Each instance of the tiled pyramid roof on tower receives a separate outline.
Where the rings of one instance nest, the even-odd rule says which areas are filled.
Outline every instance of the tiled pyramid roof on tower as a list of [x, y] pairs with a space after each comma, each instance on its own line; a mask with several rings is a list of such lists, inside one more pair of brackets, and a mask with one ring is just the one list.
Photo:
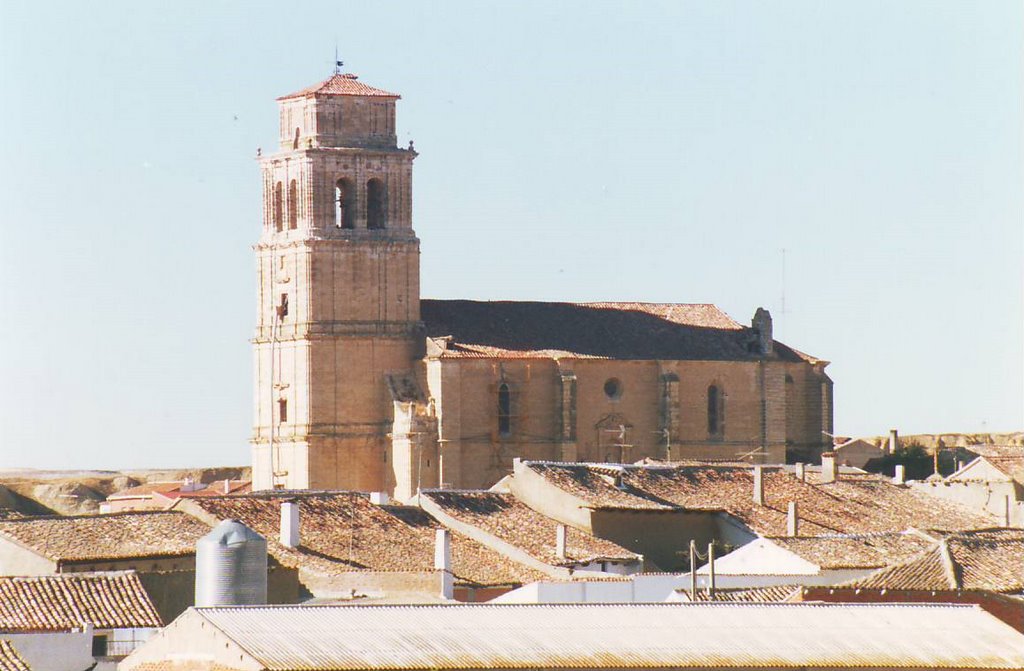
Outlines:
[[[622, 302], [576, 303], [517, 301], [421, 300], [421, 312], [429, 338], [448, 339], [442, 357], [525, 358], [598, 358], [644, 360], [654, 359], [740, 361], [757, 360], [754, 333], [711, 304], [673, 304]], [[776, 341], [775, 352], [784, 361], [818, 361]]]
[[358, 76], [350, 73], [343, 73], [334, 75], [323, 81], [290, 94], [276, 98], [282, 100], [312, 96], [349, 96], [382, 97], [400, 99], [400, 95], [375, 88], [358, 81]]

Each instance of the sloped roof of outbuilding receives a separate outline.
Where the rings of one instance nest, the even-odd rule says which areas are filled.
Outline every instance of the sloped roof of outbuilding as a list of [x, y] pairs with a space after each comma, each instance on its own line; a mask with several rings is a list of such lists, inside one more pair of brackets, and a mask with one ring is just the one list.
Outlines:
[[[440, 358], [595, 358], [633, 360], [758, 360], [754, 330], [744, 327], [712, 304], [675, 304], [620, 302], [581, 303], [448, 300], [424, 299], [420, 304], [427, 335], [445, 346]], [[775, 341], [775, 356], [782, 360], [816, 362], [820, 360]]]
[[145, 557], [182, 556], [194, 554], [196, 541], [211, 530], [208, 526], [191, 517], [177, 512], [155, 511], [135, 511], [119, 513], [92, 515], [32, 517], [0, 520], [0, 536], [55, 561], [98, 561]]
[[571, 527], [566, 529], [566, 557], [560, 558], [556, 553], [557, 521], [531, 509], [512, 495], [487, 491], [445, 490], [426, 490], [421, 496], [429, 499], [448, 515], [523, 550], [532, 557], [553, 566], [609, 559], [613, 560], [634, 561], [640, 559], [638, 555], [610, 541], [596, 537]]
[[1005, 593], [1018, 593], [1024, 591], [1024, 529], [986, 529], [959, 533], [932, 532], [940, 539], [930, 549], [900, 563], [844, 585], [857, 588], [900, 590], [982, 590]]
[[[231, 641], [252, 667], [273, 670], [341, 671], [493, 669], [820, 668], [825, 667], [861, 669], [905, 668], [1024, 669], [1024, 636], [975, 606], [903, 604], [800, 604], [663, 604], [368, 606], [309, 606], [204, 608], [190, 611], [127, 658], [120, 668], [130, 671], [155, 668], [171, 653], [179, 662], [188, 654], [186, 646], [175, 647], [173, 637], [202, 633], [203, 645], [222, 648]], [[206, 651], [189, 644], [195, 656]]]
[[783, 536], [787, 534], [788, 502], [797, 501], [801, 535], [856, 534], [903, 531], [910, 528], [956, 530], [987, 528], [996, 521], [994, 517], [913, 489], [892, 484], [888, 478], [866, 473], [844, 471], [835, 483], [803, 481], [779, 466], [763, 466], [765, 505], [753, 502], [753, 467], [748, 465], [695, 462], [631, 465], [581, 463], [525, 462], [524, 466], [541, 475], [553, 485], [580, 498], [592, 509], [679, 510], [725, 512], [758, 534], [765, 536]]
[[146, 628], [162, 627], [163, 623], [148, 594], [134, 571], [96, 573], [71, 573], [55, 575], [20, 577], [0, 577], [0, 631], [13, 633], [69, 631], [90, 623], [96, 629]]

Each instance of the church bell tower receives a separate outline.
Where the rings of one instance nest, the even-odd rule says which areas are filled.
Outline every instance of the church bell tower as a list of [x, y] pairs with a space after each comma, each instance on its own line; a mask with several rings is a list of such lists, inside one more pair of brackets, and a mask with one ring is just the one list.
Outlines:
[[263, 231], [255, 247], [258, 279], [258, 319], [254, 337], [255, 417], [252, 438], [254, 488], [394, 490], [393, 426], [396, 388], [417, 389], [413, 370], [423, 342], [419, 305], [419, 243], [411, 223], [411, 179], [415, 150], [396, 146], [395, 116], [397, 95], [364, 84], [353, 74], [336, 74], [325, 81], [278, 99], [280, 116], [279, 151], [259, 158], [263, 181]]

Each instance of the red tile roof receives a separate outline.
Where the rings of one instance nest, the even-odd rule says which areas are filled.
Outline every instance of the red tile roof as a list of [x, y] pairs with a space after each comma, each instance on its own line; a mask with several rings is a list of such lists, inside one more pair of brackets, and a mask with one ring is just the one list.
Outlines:
[[[773, 586], [716, 589], [712, 598], [705, 589], [698, 589], [693, 596], [692, 602], [697, 603], [718, 602], [741, 603], [776, 603], [797, 601], [802, 589], [800, 585], [771, 585]], [[689, 589], [678, 589], [677, 594], [685, 601], [691, 601]]]
[[770, 541], [822, 569], [830, 570], [856, 568], [882, 568], [902, 562], [914, 557], [935, 545], [935, 539], [916, 531], [903, 532], [805, 537], [771, 537]]
[[554, 566], [576, 564], [602, 560], [635, 561], [639, 559], [638, 555], [610, 541], [598, 538], [573, 528], [567, 528], [566, 559], [556, 556], [556, 538], [558, 522], [531, 509], [510, 494], [483, 491], [429, 490], [421, 494], [435, 503], [447, 514], [524, 551], [536, 559]]
[[[636, 360], [757, 360], [756, 338], [752, 330], [744, 327], [713, 305], [703, 304], [509, 302], [505, 301], [428, 300], [421, 300], [421, 313], [428, 336], [443, 348], [442, 358], [602, 358]], [[776, 355], [785, 361], [816, 360], [780, 343], [776, 343]]]
[[938, 533], [940, 540], [928, 550], [911, 559], [847, 584], [851, 587], [898, 590], [981, 590], [1006, 593], [1018, 593], [1024, 591], [1024, 529], [989, 529], [959, 533]]
[[[910, 488], [893, 485], [888, 478], [869, 474], [844, 474], [837, 482], [824, 484], [801, 480], [777, 467], [763, 467], [765, 506], [753, 502], [753, 470], [751, 466], [696, 463], [632, 466], [527, 462], [527, 466], [547, 478], [552, 484], [581, 498], [592, 508], [625, 508], [656, 510], [679, 509], [727, 512], [756, 533], [766, 536], [786, 536], [788, 502], [797, 501], [801, 535], [854, 534], [902, 531], [911, 528], [958, 530], [990, 527], [996, 521], [993, 516], [975, 511], [956, 503], [944, 501]], [[618, 473], [621, 483], [617, 486], [614, 474]]]
[[99, 561], [132, 558], [171, 556], [185, 556], [194, 554], [197, 540], [210, 531], [210, 527], [186, 515], [176, 512], [154, 511], [137, 511], [102, 515], [56, 516], [0, 520], [0, 538], [6, 538], [54, 561]]
[[33, 671], [28, 664], [15, 648], [12, 642], [4, 639], [0, 639], [0, 671]]
[[[441, 526], [421, 509], [403, 506], [381, 506], [370, 503], [366, 494], [346, 492], [312, 492], [290, 491], [231, 496], [198, 498], [176, 503], [176, 509], [189, 510], [192, 505], [217, 520], [237, 519], [267, 538], [269, 553], [282, 565], [329, 575], [357, 571], [433, 571], [435, 532]], [[459, 583], [479, 585], [517, 585], [543, 579], [543, 574], [518, 564], [466, 537], [452, 533], [452, 551], [453, 571]], [[300, 505], [300, 547], [288, 548], [279, 543], [280, 505], [285, 500], [297, 500]]]
[[26, 577], [0, 577], [0, 631], [11, 633], [20, 632], [69, 631], [90, 623], [95, 629], [158, 628], [164, 625], [135, 571], [124, 572], [68, 574]]
[[280, 101], [288, 99], [315, 96], [347, 96], [380, 97], [399, 99], [400, 95], [375, 88], [358, 81], [358, 76], [350, 73], [344, 73], [335, 75], [323, 81], [290, 94], [276, 98]]

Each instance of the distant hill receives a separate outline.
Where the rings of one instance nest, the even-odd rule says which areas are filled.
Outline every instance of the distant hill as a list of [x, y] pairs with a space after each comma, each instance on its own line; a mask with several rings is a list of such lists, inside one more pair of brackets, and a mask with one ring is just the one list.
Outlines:
[[[899, 436], [901, 445], [906, 446], [916, 444], [925, 448], [929, 453], [933, 453], [937, 446], [948, 448], [959, 447], [968, 448], [973, 445], [1024, 446], [1024, 431], [1007, 433], [972, 433], [911, 434]], [[888, 443], [888, 435], [866, 439], [878, 446]]]
[[213, 467], [209, 468], [157, 469], [137, 469], [121, 471], [43, 471], [31, 469], [0, 471], [0, 516], [12, 514], [37, 515], [55, 514], [68, 515], [95, 513], [99, 511], [99, 505], [108, 495], [146, 482], [183, 480], [187, 477], [206, 483], [227, 478], [234, 479], [251, 479], [251, 469], [247, 467]]

